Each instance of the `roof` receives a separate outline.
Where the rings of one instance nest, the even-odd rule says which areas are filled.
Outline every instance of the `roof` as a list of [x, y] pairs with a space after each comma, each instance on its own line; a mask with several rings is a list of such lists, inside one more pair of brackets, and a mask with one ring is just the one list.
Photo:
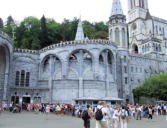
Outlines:
[[123, 12], [120, 0], [113, 0], [112, 7], [111, 16], [120, 14], [123, 15]]

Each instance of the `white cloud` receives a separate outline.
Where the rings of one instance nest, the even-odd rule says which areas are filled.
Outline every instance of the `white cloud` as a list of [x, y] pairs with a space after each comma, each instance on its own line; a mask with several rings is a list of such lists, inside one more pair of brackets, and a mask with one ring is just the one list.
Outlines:
[[[20, 21], [24, 19], [25, 17], [30, 16], [34, 16], [39, 18], [44, 14], [46, 17], [53, 18], [60, 23], [64, 18], [71, 19], [74, 17], [79, 17], [79, 16], [81, 12], [82, 18], [83, 20], [87, 20], [92, 22], [99, 21], [108, 21], [108, 19], [110, 15], [112, 4], [112, 0], [3, 0], [2, 2], [1, 0], [0, 17], [2, 17], [4, 21], [10, 14], [16, 21]], [[165, 0], [148, 0], [149, 2], [150, 13], [155, 16], [157, 16], [161, 18], [167, 19], [167, 15], [166, 14], [167, 10], [166, 5], [167, 5], [167, 1]], [[123, 8], [125, 14], [127, 14], [127, 0], [121, 0]]]

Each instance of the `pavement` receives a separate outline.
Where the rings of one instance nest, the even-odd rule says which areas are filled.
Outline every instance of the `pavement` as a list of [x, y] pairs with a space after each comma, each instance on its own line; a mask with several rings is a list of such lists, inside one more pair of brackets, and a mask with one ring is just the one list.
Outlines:
[[[46, 115], [39, 113], [38, 114], [30, 112], [23, 112], [20, 114], [15, 114], [7, 112], [0, 114], [0, 128], [83, 128], [83, 120], [79, 118], [68, 116], [62, 116], [58, 117], [54, 114], [49, 114], [48, 117]], [[140, 120], [135, 120], [131, 119], [128, 125], [128, 128], [167, 128], [167, 125], [166, 116], [158, 116], [160, 117], [154, 116], [153, 120], [144, 119]], [[93, 118], [91, 121], [91, 128], [95, 128], [95, 121]]]

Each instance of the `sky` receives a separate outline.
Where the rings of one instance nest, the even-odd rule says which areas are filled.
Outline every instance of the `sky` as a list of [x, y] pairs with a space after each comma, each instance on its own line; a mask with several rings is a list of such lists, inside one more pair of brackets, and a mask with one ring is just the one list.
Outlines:
[[[0, 13], [0, 17], [6, 22], [6, 18], [10, 15], [18, 22], [29, 16], [34, 16], [38, 18], [41, 18], [43, 14], [48, 18], [53, 18], [58, 22], [62, 22], [64, 18], [73, 20], [72, 19], [75, 17], [79, 17], [81, 15], [82, 20], [87, 20], [91, 22], [97, 22], [102, 21], [107, 22], [111, 13], [112, 3], [113, 0], [2, 0], [1, 2]], [[167, 0], [148, 0], [149, 7], [151, 15], [159, 17], [167, 20], [167, 9], [166, 4], [167, 6]], [[127, 8], [128, 10], [127, 4], [127, 0], [121, 0], [122, 5], [123, 9], [125, 15], [127, 15]]]

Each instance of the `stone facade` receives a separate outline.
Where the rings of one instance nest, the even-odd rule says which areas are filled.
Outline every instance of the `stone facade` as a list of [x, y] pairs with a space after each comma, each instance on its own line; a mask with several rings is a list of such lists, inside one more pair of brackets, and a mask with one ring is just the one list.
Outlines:
[[75, 41], [62, 42], [58, 44], [52, 45], [37, 51], [25, 49], [13, 49], [13, 46], [12, 42], [6, 34], [0, 32], [0, 100], [10, 102], [11, 100], [17, 103], [34, 103], [38, 102], [49, 103], [74, 103], [75, 99], [84, 98], [100, 99], [105, 98], [121, 98], [128, 102], [133, 103], [133, 95], [132, 90], [141, 84], [146, 79], [152, 75], [167, 72], [167, 53], [166, 55], [167, 47], [166, 40], [167, 34], [166, 29], [167, 21], [151, 16], [148, 9], [147, 0], [142, 0], [141, 4], [139, 0], [133, 0], [136, 2], [131, 5], [132, 0], [128, 0], [129, 4], [129, 23], [126, 23], [126, 17], [123, 13], [120, 1], [118, 0], [113, 0], [113, 7], [109, 22], [109, 40], [90, 40], [84, 37], [81, 19], [78, 26], [78, 27]]

